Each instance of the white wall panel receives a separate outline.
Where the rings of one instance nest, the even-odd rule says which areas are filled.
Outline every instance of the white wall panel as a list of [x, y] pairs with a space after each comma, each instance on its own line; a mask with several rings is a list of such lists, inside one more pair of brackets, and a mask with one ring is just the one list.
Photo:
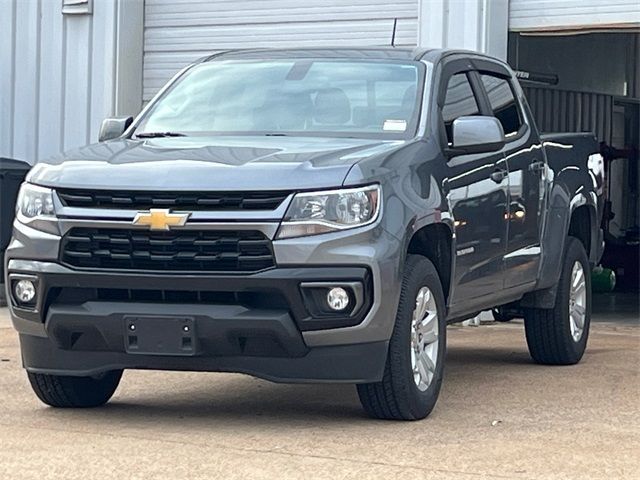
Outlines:
[[[19, 158], [35, 158], [37, 153], [34, 128], [38, 119], [38, 104], [40, 73], [40, 65], [38, 59], [40, 51], [39, 45], [40, 25], [40, 6], [38, 2], [18, 1], [16, 7], [15, 20], [15, 50], [18, 55], [14, 60], [14, 75], [15, 81], [13, 89], [14, 101], [14, 107], [13, 154]], [[27, 61], [19, 54], [23, 52], [30, 52], [31, 61]]]
[[396, 45], [415, 45], [417, 40], [417, 22], [418, 0], [309, 0], [301, 3], [291, 0], [245, 0], [241, 1], [221, 0], [145, 0], [144, 63], [144, 100], [149, 100], [180, 68], [201, 57], [223, 50], [237, 48], [270, 47], [348, 46], [389, 45], [394, 18], [398, 19]]
[[2, 41], [0, 41], [0, 59], [2, 67], [0, 72], [0, 156], [11, 156], [13, 148], [13, 114], [14, 110], [15, 46], [16, 3], [12, 0], [0, 0], [0, 32], [2, 32]]
[[[41, 5], [41, 22], [40, 51], [45, 51], [45, 55], [40, 55], [39, 106], [39, 116], [38, 121], [35, 125], [37, 129], [38, 155], [46, 156], [62, 150], [64, 113], [62, 108], [65, 96], [64, 89], [64, 82], [66, 58], [66, 33], [64, 29], [64, 23], [57, 18], [61, 8], [56, 2], [44, 1]], [[59, 52], [51, 56], [50, 52]]]
[[601, 29], [635, 27], [640, 27], [640, 1], [635, 0], [510, 0], [509, 17], [509, 30], [514, 31], [564, 31], [578, 29]]
[[108, 45], [112, 45], [117, 19], [117, 4], [113, 2], [100, 0], [93, 2], [93, 16], [103, 21], [93, 22], [91, 35], [92, 51], [92, 60], [88, 65], [88, 75], [90, 79], [92, 92], [105, 92], [101, 95], [90, 95], [87, 116], [88, 136], [89, 142], [97, 139], [100, 126], [106, 112], [116, 112], [114, 105], [114, 97], [116, 81], [116, 74], [104, 75], [105, 70], [110, 67], [114, 71], [117, 60], [116, 48], [104, 48]]
[[507, 50], [507, 40], [508, 12], [509, 4], [508, 0], [421, 0], [418, 24], [419, 38], [419, 45], [426, 47], [466, 49], [486, 53], [506, 60]]
[[[89, 142], [89, 110], [91, 90], [90, 62], [94, 61], [91, 57], [91, 47], [92, 24], [90, 16], [83, 16], [72, 17], [66, 23], [66, 51], [63, 113], [63, 123], [64, 135], [63, 150], [76, 146], [85, 144]], [[83, 42], [77, 42], [81, 38]]]
[[0, 29], [2, 40], [0, 44], [0, 156], [23, 160], [33, 164], [39, 159], [97, 140], [98, 127], [103, 117], [116, 114], [136, 114], [141, 105], [142, 79], [142, 30], [143, 0], [94, 0], [92, 15], [62, 15], [62, 0], [0, 0]]

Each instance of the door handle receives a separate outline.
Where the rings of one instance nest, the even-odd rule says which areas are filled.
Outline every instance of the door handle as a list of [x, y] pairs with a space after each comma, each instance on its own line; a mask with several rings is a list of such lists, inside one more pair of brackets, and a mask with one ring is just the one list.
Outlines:
[[507, 171], [503, 169], [496, 169], [490, 176], [491, 180], [498, 184], [502, 183], [507, 174]]
[[546, 165], [544, 161], [537, 161], [532, 163], [528, 166], [529, 171], [535, 172], [544, 170]]

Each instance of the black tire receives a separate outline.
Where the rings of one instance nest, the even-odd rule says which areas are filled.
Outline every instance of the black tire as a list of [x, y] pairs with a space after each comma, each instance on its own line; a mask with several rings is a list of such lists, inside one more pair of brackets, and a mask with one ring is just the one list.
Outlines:
[[495, 308], [493, 309], [492, 310], [492, 314], [495, 321], [498, 322], [503, 323], [508, 322], [516, 318], [516, 317], [513, 316], [509, 314], [505, 313], [499, 308]]
[[[416, 255], [409, 255], [406, 261], [398, 309], [391, 339], [383, 378], [381, 382], [357, 385], [358, 394], [364, 410], [372, 417], [380, 419], [407, 420], [416, 420], [424, 418], [430, 414], [436, 403], [442, 382], [446, 349], [446, 333], [445, 302], [441, 281], [433, 264], [426, 258]], [[425, 391], [420, 391], [414, 380], [411, 362], [411, 328], [413, 312], [416, 307], [416, 299], [420, 288], [427, 286], [434, 296], [438, 314], [438, 331], [437, 357], [433, 378]]]
[[[588, 339], [591, 314], [591, 271], [583, 244], [573, 237], [568, 237], [554, 308], [549, 309], [535, 308], [525, 309], [524, 314], [526, 338], [530, 354], [534, 361], [541, 364], [554, 365], [569, 365], [579, 363], [585, 351]], [[569, 317], [571, 276], [573, 267], [577, 261], [582, 265], [586, 286], [586, 304], [584, 326], [582, 334], [577, 342], [572, 335]]]
[[62, 376], [33, 373], [28, 372], [28, 377], [34, 392], [42, 402], [50, 406], [60, 408], [87, 408], [101, 406], [108, 402], [118, 387], [122, 374], [122, 370], [115, 370], [104, 373], [98, 377], [84, 377]]

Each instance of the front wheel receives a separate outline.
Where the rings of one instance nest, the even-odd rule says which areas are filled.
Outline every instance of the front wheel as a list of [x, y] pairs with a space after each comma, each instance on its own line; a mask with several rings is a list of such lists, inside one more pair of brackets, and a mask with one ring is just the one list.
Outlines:
[[60, 408], [84, 408], [101, 406], [108, 402], [118, 387], [122, 374], [122, 369], [108, 372], [95, 377], [85, 377], [63, 376], [33, 373], [28, 372], [28, 377], [33, 390], [41, 401], [50, 406]]
[[445, 302], [441, 282], [435, 267], [428, 259], [417, 255], [410, 255], [406, 262], [399, 304], [382, 382], [357, 385], [359, 397], [365, 411], [373, 417], [382, 419], [417, 420], [427, 417], [436, 404], [442, 382], [446, 339]]
[[580, 362], [586, 348], [589, 332], [591, 313], [591, 279], [590, 268], [585, 250], [581, 242], [571, 236], [567, 241], [566, 252], [563, 260], [561, 273], [557, 289], [557, 294], [554, 307], [550, 309], [531, 308], [525, 310], [524, 314], [526, 338], [531, 356], [537, 363], [553, 365], [570, 365]]

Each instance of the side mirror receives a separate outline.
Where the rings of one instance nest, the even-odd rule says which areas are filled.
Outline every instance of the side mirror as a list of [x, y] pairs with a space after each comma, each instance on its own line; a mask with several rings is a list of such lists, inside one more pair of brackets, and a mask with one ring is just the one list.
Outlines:
[[505, 143], [505, 135], [501, 124], [495, 117], [485, 116], [463, 116], [454, 120], [452, 127], [453, 144], [446, 152], [449, 157], [468, 154], [485, 153], [497, 151], [504, 147]]
[[99, 133], [99, 142], [101, 142], [119, 137], [120, 137], [133, 122], [133, 117], [130, 116], [126, 117], [114, 117], [103, 119]]

